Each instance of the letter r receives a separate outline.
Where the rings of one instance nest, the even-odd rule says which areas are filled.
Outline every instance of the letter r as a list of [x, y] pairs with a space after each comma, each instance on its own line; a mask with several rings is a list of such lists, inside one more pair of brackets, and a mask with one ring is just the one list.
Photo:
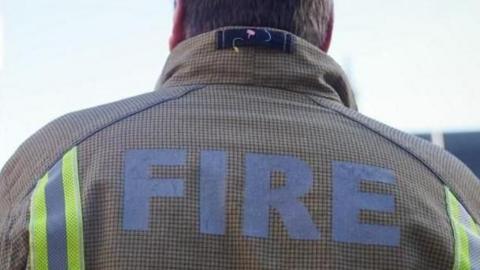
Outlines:
[[[305, 162], [294, 157], [253, 154], [247, 154], [246, 161], [246, 181], [243, 226], [244, 234], [248, 236], [266, 238], [269, 234], [269, 211], [270, 207], [276, 209], [280, 215], [282, 219], [290, 237], [299, 240], [318, 240], [320, 235], [306, 207], [300, 202], [298, 198], [306, 194], [313, 185], [313, 175], [311, 169]], [[286, 185], [276, 189], [271, 189], [271, 174], [276, 171], [284, 173]]]

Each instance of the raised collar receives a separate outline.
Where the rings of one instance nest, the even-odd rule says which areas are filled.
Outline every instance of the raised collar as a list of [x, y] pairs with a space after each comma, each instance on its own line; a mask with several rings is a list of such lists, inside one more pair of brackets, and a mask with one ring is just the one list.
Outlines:
[[[186, 40], [178, 45], [172, 52], [168, 59], [161, 77], [157, 85], [157, 90], [167, 87], [193, 85], [226, 84], [234, 84], [283, 89], [332, 100], [341, 103], [349, 108], [356, 109], [356, 105], [354, 97], [346, 76], [339, 65], [330, 57], [312, 44], [287, 32], [270, 28], [224, 27]], [[256, 31], [273, 31], [291, 37], [291, 44], [288, 52], [280, 50], [258, 46], [244, 47], [225, 49], [219, 49], [219, 40], [223, 31], [249, 29]]]

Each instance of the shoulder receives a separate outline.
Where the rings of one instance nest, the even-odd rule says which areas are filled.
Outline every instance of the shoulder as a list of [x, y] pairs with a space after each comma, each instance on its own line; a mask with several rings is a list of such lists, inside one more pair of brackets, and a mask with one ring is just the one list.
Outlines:
[[352, 123], [353, 132], [361, 132], [365, 137], [365, 134], [370, 134], [385, 141], [393, 147], [407, 154], [416, 161], [417, 166], [425, 167], [442, 184], [452, 190], [459, 199], [475, 214], [477, 219], [480, 218], [478, 209], [480, 209], [480, 182], [471, 170], [466, 166], [457, 158], [443, 149], [425, 140], [398, 130], [363, 115], [356, 111], [326, 100], [316, 101], [319, 105], [337, 115], [346, 121]]
[[7, 163], [0, 173], [0, 195], [3, 200], [2, 204], [11, 205], [16, 201], [27, 196], [33, 189], [37, 180], [55, 164], [67, 151], [83, 142], [102, 130], [136, 114], [180, 97], [201, 87], [192, 85], [191, 87], [178, 87], [149, 93], [104, 105], [76, 112], [70, 113], [58, 118], [45, 126], [33, 135], [20, 146], [14, 155]]

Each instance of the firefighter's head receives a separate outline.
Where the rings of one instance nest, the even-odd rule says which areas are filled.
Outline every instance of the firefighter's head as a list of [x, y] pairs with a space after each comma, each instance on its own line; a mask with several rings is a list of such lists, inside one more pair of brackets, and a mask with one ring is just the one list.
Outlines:
[[332, 34], [333, 22], [333, 0], [175, 0], [175, 6], [174, 27], [170, 43], [172, 49], [179, 43], [184, 40], [220, 27], [233, 26], [270, 27], [288, 31], [314, 44], [324, 51], [328, 51]]

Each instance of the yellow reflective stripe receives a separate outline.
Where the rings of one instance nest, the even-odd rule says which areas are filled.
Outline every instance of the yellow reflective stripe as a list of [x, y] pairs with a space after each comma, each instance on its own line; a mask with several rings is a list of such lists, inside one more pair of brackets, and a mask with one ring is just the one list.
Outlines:
[[446, 192], [448, 212], [450, 217], [453, 229], [455, 241], [455, 259], [454, 270], [471, 270], [469, 237], [465, 225], [461, 221], [462, 210], [462, 206], [460, 203], [448, 188], [445, 188]]
[[84, 270], [84, 256], [83, 225], [80, 187], [78, 173], [77, 149], [73, 148], [38, 182], [31, 199], [29, 228], [30, 240], [30, 264], [32, 270], [66, 269], [71, 270]]
[[73, 270], [84, 270], [84, 256], [83, 233], [83, 225], [81, 201], [79, 181], [78, 177], [77, 150], [78, 149], [74, 148], [66, 154], [63, 159], [63, 184], [64, 188], [66, 224], [68, 269]]
[[48, 181], [48, 173], [38, 182], [37, 186], [33, 192], [30, 208], [30, 222], [29, 226], [30, 240], [30, 259], [31, 268], [37, 270], [49, 270], [48, 259], [48, 251], [47, 228], [47, 212], [45, 191], [45, 187]]
[[479, 227], [472, 218], [471, 221], [471, 227], [474, 235], [478, 237], [480, 237], [480, 229]]

